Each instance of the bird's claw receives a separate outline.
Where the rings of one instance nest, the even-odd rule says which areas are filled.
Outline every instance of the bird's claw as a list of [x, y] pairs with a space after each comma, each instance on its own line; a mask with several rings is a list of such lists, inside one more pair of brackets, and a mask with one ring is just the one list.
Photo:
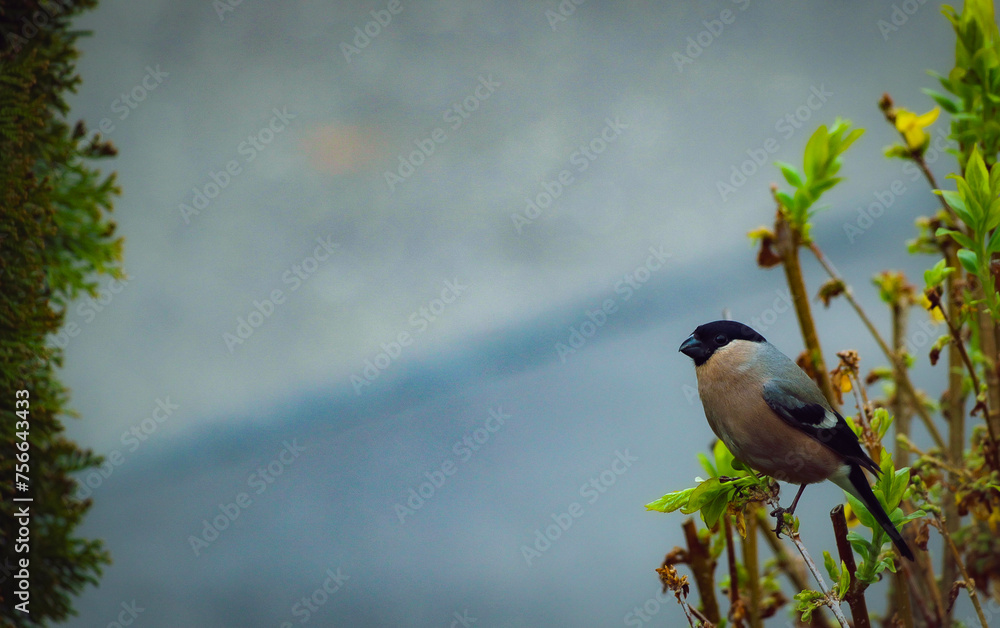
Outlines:
[[776, 517], [776, 528], [773, 530], [777, 538], [781, 539], [781, 532], [789, 525], [786, 521], [784, 517], [788, 510], [779, 506], [770, 512], [770, 515]]

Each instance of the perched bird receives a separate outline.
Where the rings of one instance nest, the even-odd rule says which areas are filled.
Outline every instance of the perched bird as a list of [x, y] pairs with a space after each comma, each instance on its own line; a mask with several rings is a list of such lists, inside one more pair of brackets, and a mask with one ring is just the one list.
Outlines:
[[862, 448], [857, 437], [842, 417], [834, 410], [813, 380], [791, 360], [750, 327], [736, 321], [717, 321], [700, 325], [678, 348], [695, 362], [699, 392], [710, 427], [729, 449], [736, 459], [755, 470], [782, 481], [801, 485], [787, 513], [792, 513], [806, 485], [828, 479], [861, 501], [892, 540], [903, 557], [913, 560], [912, 552], [875, 497], [862, 469], [879, 474], [881, 469]]

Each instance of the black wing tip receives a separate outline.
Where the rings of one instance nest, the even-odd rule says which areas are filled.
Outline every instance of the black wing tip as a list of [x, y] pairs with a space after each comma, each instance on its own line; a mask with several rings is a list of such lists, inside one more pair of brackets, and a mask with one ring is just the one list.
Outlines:
[[897, 550], [902, 556], [912, 562], [915, 562], [915, 557], [908, 545], [904, 539], [900, 538], [901, 539], [892, 539], [895, 545]]

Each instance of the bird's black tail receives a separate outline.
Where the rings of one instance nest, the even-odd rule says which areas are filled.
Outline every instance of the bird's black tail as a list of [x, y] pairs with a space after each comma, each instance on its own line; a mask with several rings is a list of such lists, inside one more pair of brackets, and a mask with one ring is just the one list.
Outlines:
[[911, 561], [915, 560], [911, 550], [884, 510], [874, 494], [862, 469], [858, 464], [852, 464], [847, 478], [851, 487], [841, 486], [846, 490], [863, 502], [868, 510], [894, 543], [900, 554]]

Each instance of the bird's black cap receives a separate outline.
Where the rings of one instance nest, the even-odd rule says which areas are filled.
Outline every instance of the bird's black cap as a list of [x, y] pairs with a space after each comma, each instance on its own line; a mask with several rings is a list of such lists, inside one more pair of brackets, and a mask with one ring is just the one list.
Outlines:
[[678, 350], [692, 358], [697, 366], [704, 364], [718, 348], [726, 345], [733, 340], [743, 340], [753, 342], [765, 342], [765, 338], [747, 325], [735, 321], [719, 320], [701, 325], [683, 342]]

